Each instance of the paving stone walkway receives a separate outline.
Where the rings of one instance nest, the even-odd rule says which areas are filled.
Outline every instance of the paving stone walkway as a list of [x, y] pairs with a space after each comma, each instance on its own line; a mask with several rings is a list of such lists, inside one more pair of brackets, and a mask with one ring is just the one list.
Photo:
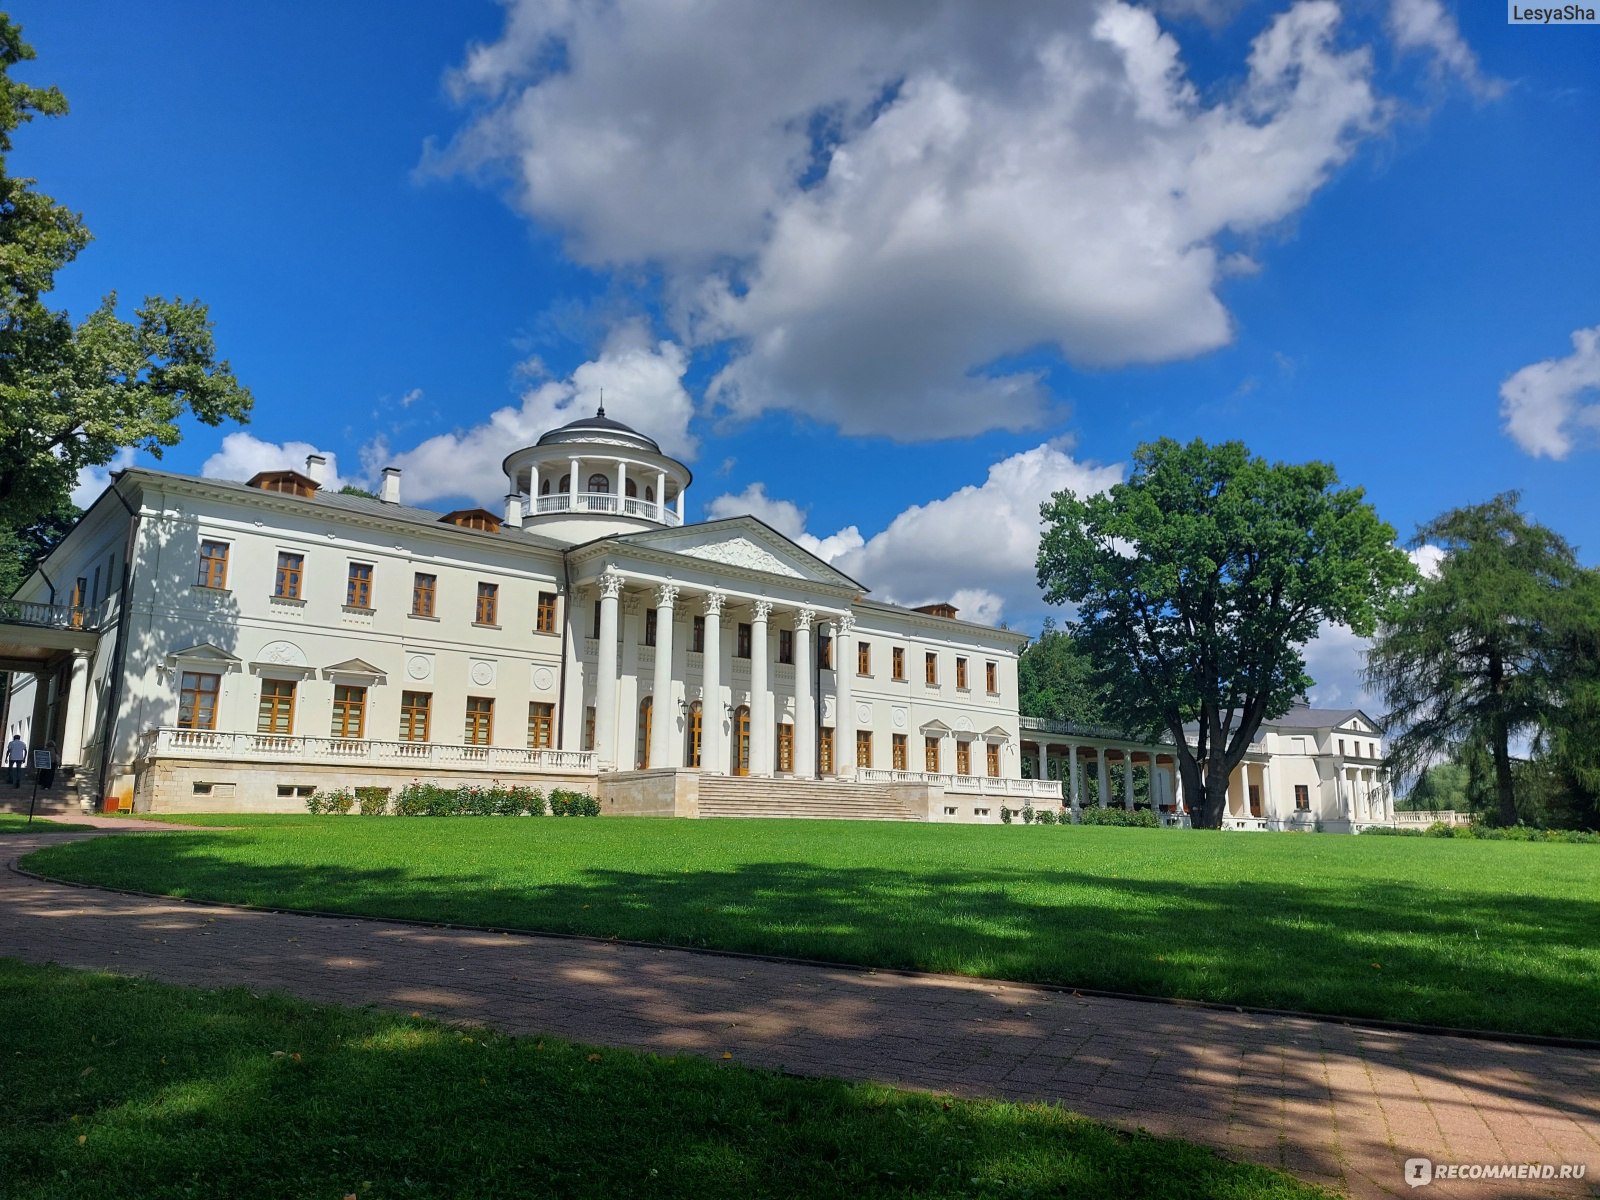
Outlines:
[[[148, 976], [178, 984], [276, 989], [321, 1002], [378, 1005], [532, 1033], [665, 1053], [692, 1053], [806, 1074], [862, 1079], [959, 1095], [1051, 1100], [1094, 1118], [1209, 1144], [1236, 1158], [1268, 1164], [1355, 1196], [1600, 1196], [1600, 1052], [1361, 1029], [1327, 1022], [1090, 997], [995, 981], [773, 962], [588, 940], [447, 930], [372, 920], [315, 918], [149, 899], [40, 882], [13, 871], [16, 858], [41, 845], [90, 834], [0, 836], [0, 955]], [[1583, 1182], [1436, 1183], [1412, 1192], [1403, 1179], [1403, 1163], [1414, 1156], [1450, 1163], [1550, 1162], [1587, 1164]]]

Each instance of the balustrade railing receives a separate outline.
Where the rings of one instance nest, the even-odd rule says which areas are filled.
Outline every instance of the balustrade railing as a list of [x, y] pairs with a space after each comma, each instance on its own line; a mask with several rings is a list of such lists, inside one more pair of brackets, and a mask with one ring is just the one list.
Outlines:
[[875, 768], [858, 768], [857, 781], [867, 783], [922, 783], [940, 787], [951, 793], [1012, 796], [1061, 800], [1062, 792], [1059, 781], [1003, 778]]
[[535, 516], [568, 512], [627, 515], [669, 526], [681, 525], [681, 519], [675, 509], [663, 503], [607, 493], [586, 492], [575, 495], [564, 493], [537, 496], [531, 502], [531, 511]]
[[59, 629], [96, 630], [104, 625], [112, 608], [114, 597], [109, 597], [94, 605], [50, 604], [6, 599], [0, 600], [0, 623]]
[[302, 762], [448, 767], [480, 769], [564, 770], [590, 772], [598, 769], [594, 752], [451, 744], [443, 743], [230, 732], [164, 727], [147, 731], [141, 738], [140, 757], [213, 758], [243, 760], [291, 760]]

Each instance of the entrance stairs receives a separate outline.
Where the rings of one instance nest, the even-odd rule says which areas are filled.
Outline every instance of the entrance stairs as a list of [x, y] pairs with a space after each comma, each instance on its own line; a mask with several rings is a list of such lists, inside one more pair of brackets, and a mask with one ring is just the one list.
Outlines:
[[922, 817], [879, 786], [849, 782], [708, 776], [699, 779], [699, 817], [877, 820], [917, 821]]
[[[39, 788], [34, 813], [38, 816], [65, 818], [82, 815], [85, 810], [81, 807], [78, 781], [66, 779], [59, 771], [51, 788]], [[24, 774], [22, 785], [14, 789], [7, 783], [5, 774], [0, 771], [0, 813], [27, 815], [34, 790], [34, 771], [30, 767]]]

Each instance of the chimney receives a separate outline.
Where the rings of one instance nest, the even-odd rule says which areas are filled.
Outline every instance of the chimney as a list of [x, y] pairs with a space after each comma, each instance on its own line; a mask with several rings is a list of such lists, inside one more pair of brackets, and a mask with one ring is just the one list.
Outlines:
[[319, 454], [309, 454], [306, 460], [306, 476], [321, 487], [325, 482], [325, 476], [326, 456]]
[[386, 504], [400, 504], [400, 489], [401, 469], [394, 467], [384, 467], [382, 473], [382, 481], [380, 486], [379, 499]]
[[505, 513], [504, 526], [514, 528], [521, 528], [523, 523], [523, 501], [520, 493], [510, 493], [505, 496]]

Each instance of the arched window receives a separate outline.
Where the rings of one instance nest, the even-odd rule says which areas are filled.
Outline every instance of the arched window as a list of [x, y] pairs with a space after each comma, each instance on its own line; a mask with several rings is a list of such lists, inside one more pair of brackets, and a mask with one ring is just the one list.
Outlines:
[[636, 499], [638, 492], [636, 481], [632, 479], [625, 480], [625, 496]]
[[637, 740], [637, 769], [645, 769], [649, 765], [653, 710], [653, 698], [648, 696], [642, 700], [639, 709]]
[[645, 491], [645, 500], [650, 503], [654, 503], [654, 499], [653, 487], [647, 485]]
[[588, 491], [593, 494], [606, 494], [610, 493], [611, 483], [609, 477], [601, 473], [595, 473], [590, 476], [588, 482]]
[[686, 749], [685, 762], [688, 767], [697, 768], [701, 766], [702, 738], [702, 719], [703, 707], [701, 702], [697, 701], [690, 704], [686, 726]]
[[750, 718], [751, 714], [749, 706], [740, 706], [735, 713], [734, 765], [733, 774], [737, 776], [748, 776], [750, 772]]
[[562, 493], [568, 493], [570, 490], [571, 478], [570, 473], [562, 476], [557, 490]]
[[550, 480], [547, 478], [542, 481], [540, 488], [540, 495], [545, 496], [549, 495], [551, 490], [551, 485]]

